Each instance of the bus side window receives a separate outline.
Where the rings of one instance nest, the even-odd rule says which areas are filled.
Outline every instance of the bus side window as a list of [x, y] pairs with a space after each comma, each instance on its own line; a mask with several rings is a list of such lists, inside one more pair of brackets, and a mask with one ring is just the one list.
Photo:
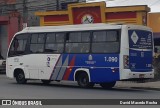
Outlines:
[[80, 31], [76, 32], [70, 32], [67, 37], [66, 42], [65, 49], [66, 53], [89, 53], [90, 47], [90, 32], [86, 31], [87, 32], [82, 31], [84, 32], [79, 32]]
[[65, 33], [47, 33], [46, 38], [45, 49], [45, 53], [62, 53], [64, 50], [64, 39]]
[[66, 42], [69, 42], [69, 33], [67, 33], [66, 36]]
[[119, 48], [120, 48], [118, 35], [118, 31], [116, 30], [108, 30], [106, 31], [103, 30], [99, 31], [95, 31], [93, 32], [92, 47], [91, 45], [92, 49], [91, 47], [93, 53], [119, 53]]
[[13, 45], [14, 51], [18, 51], [17, 50], [19, 46], [19, 44], [18, 39], [15, 39]]
[[44, 46], [45, 34], [43, 33], [41, 34], [32, 34], [31, 37], [30, 44], [30, 48], [29, 48], [31, 53], [40, 53], [44, 52]]

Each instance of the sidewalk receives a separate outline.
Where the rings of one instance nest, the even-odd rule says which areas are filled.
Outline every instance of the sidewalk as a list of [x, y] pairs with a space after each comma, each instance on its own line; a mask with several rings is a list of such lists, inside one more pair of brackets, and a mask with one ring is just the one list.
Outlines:
[[129, 88], [142, 89], [152, 90], [156, 90], [160, 91], [160, 81], [150, 82], [141, 83], [131, 82], [127, 81], [129, 82], [122, 81], [118, 81], [115, 86], [116, 87], [125, 88]]

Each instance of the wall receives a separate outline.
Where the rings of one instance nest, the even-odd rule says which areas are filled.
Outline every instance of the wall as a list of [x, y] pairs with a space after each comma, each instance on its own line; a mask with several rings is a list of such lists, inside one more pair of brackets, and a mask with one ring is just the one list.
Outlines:
[[7, 53], [7, 49], [8, 47], [6, 46], [8, 46], [7, 42], [8, 44], [8, 39], [7, 35], [8, 37], [7, 27], [9, 26], [5, 25], [0, 25], [0, 53], [3, 58], [6, 58]]
[[15, 9], [19, 10], [17, 11], [20, 12], [22, 17], [23, 17], [24, 22], [27, 23], [27, 26], [39, 26], [40, 19], [39, 17], [34, 15], [35, 12], [38, 11], [44, 12], [47, 11], [61, 10], [62, 9], [61, 4], [61, 3], [72, 2], [84, 2], [84, 0], [26, 0], [25, 6], [24, 8], [23, 1], [25, 0], [16, 0]]
[[81, 3], [69, 4], [68, 6], [68, 10], [58, 11], [48, 11], [44, 12], [40, 11], [39, 12], [35, 12], [35, 16], [36, 15], [40, 17], [40, 26], [62, 25], [71, 24], [94, 23], [118, 23], [116, 22], [127, 23], [143, 25], [147, 25], [147, 14], [150, 10], [150, 8], [145, 5], [139, 6], [132, 6], [114, 7], [107, 7], [106, 9], [106, 3], [104, 2], [97, 2], [95, 3]]
[[6, 57], [7, 49], [13, 36], [15, 35], [15, 33], [21, 30], [22, 30], [22, 21], [19, 13], [17, 12], [13, 12], [8, 15], [10, 16], [0, 16], [0, 51], [4, 58]]
[[149, 13], [148, 16], [148, 26], [151, 27], [154, 33], [154, 37], [156, 38], [160, 38], [160, 13]]

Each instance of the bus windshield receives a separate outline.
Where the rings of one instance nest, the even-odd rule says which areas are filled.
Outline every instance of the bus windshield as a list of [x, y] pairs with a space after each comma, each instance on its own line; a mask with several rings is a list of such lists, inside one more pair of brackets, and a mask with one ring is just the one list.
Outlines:
[[152, 43], [153, 45], [152, 40], [152, 32], [148, 31], [140, 30], [129, 30], [129, 44], [130, 48], [139, 49], [152, 49], [153, 48], [152, 45], [153, 47]]

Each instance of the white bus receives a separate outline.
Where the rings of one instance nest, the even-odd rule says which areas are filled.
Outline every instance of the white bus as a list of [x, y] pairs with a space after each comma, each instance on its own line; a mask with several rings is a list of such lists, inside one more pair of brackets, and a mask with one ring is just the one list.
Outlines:
[[77, 81], [80, 87], [92, 87], [96, 84], [100, 84], [103, 88], [110, 88], [114, 86], [117, 81], [124, 80], [128, 81], [129, 80], [143, 80], [147, 79], [154, 78], [154, 70], [152, 66], [153, 48], [153, 41], [152, 32], [150, 28], [144, 26], [132, 25], [123, 25], [105, 24], [95, 24], [73, 25], [41, 27], [29, 27], [15, 34], [11, 42], [9, 47], [8, 52], [6, 63], [6, 73], [9, 78], [15, 78], [17, 82], [21, 84], [26, 83], [27, 80], [38, 79], [42, 81], [43, 83], [48, 84], [52, 81], [60, 81], [62, 80]]

